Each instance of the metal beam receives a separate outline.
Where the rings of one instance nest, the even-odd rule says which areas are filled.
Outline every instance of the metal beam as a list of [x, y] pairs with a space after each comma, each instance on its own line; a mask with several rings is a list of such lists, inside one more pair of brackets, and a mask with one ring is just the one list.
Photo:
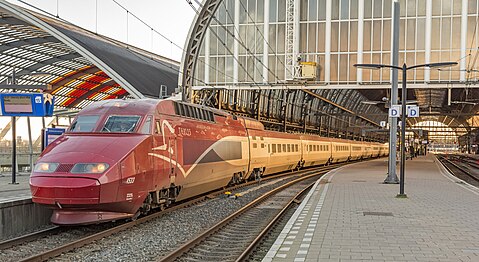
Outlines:
[[[10, 130], [12, 126], [12, 121], [9, 121], [7, 125], [1, 130], [0, 135], [0, 140], [4, 140], [3, 139], [5, 136]], [[19, 119], [17, 116], [16, 121], [20, 120]]]
[[[385, 90], [390, 89], [392, 83], [383, 83], [378, 84], [359, 84], [355, 83], [347, 84], [335, 84], [313, 83], [299, 84], [290, 83], [284, 84], [280, 83], [274, 84], [240, 83], [237, 85], [207, 85], [209, 86], [200, 85], [191, 87], [192, 90], [205, 90], [212, 89], [235, 90], [241, 89], [244, 90], [280, 90], [284, 89], [297, 90], [307, 90], [324, 89], [328, 90], [333, 89], [345, 89], [368, 90]], [[412, 83], [407, 85], [408, 90], [411, 89], [465, 89], [463, 88], [474, 89], [479, 88], [479, 82], [452, 82], [448, 83]], [[401, 89], [400, 85], [398, 89]]]
[[58, 42], [58, 41], [55, 37], [51, 36], [46, 36], [48, 37], [39, 37], [23, 39], [7, 43], [2, 44], [0, 47], [0, 52], [3, 53], [8, 50], [15, 48], [19, 48], [26, 45], [34, 45], [41, 44], [49, 42]]
[[114, 84], [116, 82], [112, 79], [110, 79], [105, 82], [93, 88], [81, 96], [76, 99], [69, 107], [75, 107], [85, 99], [89, 97], [92, 94], [105, 87], [106, 86]]
[[114, 70], [106, 63], [97, 57], [79, 43], [64, 34], [59, 30], [47, 22], [48, 20], [41, 19], [32, 13], [30, 13], [21, 8], [6, 1], [0, 1], [0, 8], [4, 9], [5, 11], [26, 22], [43, 30], [71, 48], [93, 64], [94, 64], [117, 82], [135, 98], [144, 98], [144, 95], [136, 89], [130, 83]]
[[344, 111], [348, 113], [366, 121], [367, 122], [372, 124], [376, 126], [380, 126], [379, 124], [374, 121], [370, 120], [370, 119], [360, 115], [336, 103], [317, 94], [309, 90], [302, 90], [306, 93], [309, 94], [314, 97]]

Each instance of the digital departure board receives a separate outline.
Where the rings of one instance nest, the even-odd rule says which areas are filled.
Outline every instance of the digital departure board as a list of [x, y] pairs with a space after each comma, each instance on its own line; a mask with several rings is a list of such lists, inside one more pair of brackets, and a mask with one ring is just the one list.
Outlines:
[[26, 116], [36, 116], [40, 117], [45, 116], [52, 116], [54, 107], [54, 98], [51, 94], [43, 93], [0, 93], [0, 116], [13, 116], [11, 117], [19, 116], [17, 117]]
[[4, 111], [6, 113], [33, 113], [32, 98], [31, 96], [13, 96], [5, 95], [4, 97], [3, 95]]

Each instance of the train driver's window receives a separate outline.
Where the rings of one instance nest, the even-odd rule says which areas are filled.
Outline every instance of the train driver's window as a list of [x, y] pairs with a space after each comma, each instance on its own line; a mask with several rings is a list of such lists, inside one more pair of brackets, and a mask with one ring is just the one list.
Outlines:
[[109, 116], [104, 125], [102, 129], [102, 132], [119, 132], [130, 133], [134, 132], [135, 129], [139, 121], [140, 117], [140, 116], [117, 115], [112, 115], [110, 116]]
[[95, 127], [99, 117], [98, 115], [81, 115], [72, 123], [70, 127], [69, 132], [92, 132]]
[[151, 134], [151, 121], [152, 117], [150, 116], [148, 116], [141, 129], [141, 133], [144, 134]]

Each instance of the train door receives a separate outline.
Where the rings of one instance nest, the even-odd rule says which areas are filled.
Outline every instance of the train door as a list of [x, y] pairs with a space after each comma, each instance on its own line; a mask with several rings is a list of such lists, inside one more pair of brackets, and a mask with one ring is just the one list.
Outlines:
[[176, 136], [173, 133], [172, 135], [168, 137], [168, 158], [170, 159], [169, 164], [169, 170], [168, 174], [169, 180], [171, 185], [175, 184], [178, 168], [178, 145]]

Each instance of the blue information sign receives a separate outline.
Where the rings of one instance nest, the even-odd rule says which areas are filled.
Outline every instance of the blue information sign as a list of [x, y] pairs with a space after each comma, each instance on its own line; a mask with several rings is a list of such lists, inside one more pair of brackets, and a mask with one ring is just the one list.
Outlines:
[[47, 128], [44, 130], [43, 143], [42, 150], [46, 148], [47, 146], [64, 133], [65, 133], [66, 129], [62, 128]]
[[43, 116], [53, 116], [54, 99], [52, 95], [47, 93], [0, 93], [0, 116], [36, 116], [40, 117]]

